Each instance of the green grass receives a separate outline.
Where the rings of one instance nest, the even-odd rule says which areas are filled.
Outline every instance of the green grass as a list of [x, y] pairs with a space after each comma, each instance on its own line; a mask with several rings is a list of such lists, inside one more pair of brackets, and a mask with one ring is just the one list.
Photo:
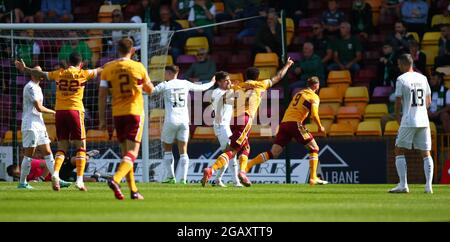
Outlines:
[[182, 185], [138, 184], [141, 192], [145, 197], [145, 201], [133, 201], [129, 199], [128, 189], [124, 188], [126, 195], [126, 201], [116, 201], [105, 183], [87, 184], [89, 191], [85, 193], [77, 191], [72, 187], [58, 193], [51, 191], [50, 183], [32, 183], [36, 190], [28, 191], [16, 189], [16, 183], [0, 183], [0, 221], [450, 221], [450, 186], [434, 185], [435, 195], [423, 194], [423, 185], [410, 185], [411, 194], [389, 194], [385, 192], [393, 185], [332, 185], [311, 187], [307, 185], [255, 185], [250, 188], [239, 189], [231, 187], [222, 189], [210, 187], [203, 188], [199, 185]]

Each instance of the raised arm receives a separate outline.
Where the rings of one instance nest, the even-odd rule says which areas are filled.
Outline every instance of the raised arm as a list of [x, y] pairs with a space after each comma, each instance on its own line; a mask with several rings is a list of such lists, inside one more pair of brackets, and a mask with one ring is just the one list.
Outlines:
[[197, 84], [189, 82], [190, 88], [189, 86], [190, 91], [203, 91], [207, 90], [213, 86], [214, 86], [215, 82], [216, 82], [215, 77], [214, 75], [210, 82], [202, 84]]
[[288, 59], [286, 63], [281, 70], [279, 70], [277, 74], [273, 77], [271, 78], [272, 84], [272, 86], [279, 82], [279, 81], [283, 79], [283, 78], [286, 74], [288, 70], [293, 64], [294, 63], [292, 59], [289, 56]]
[[47, 75], [46, 72], [40, 70], [34, 69], [27, 67], [23, 60], [21, 59], [20, 61], [16, 60], [15, 63], [16, 68], [21, 72], [28, 75], [35, 76], [35, 77], [47, 79]]

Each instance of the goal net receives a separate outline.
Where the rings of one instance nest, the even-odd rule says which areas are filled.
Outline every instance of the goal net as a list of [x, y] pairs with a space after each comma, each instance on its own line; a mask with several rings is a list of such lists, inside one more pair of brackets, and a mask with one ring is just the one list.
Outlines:
[[[118, 56], [116, 44], [122, 37], [130, 37], [134, 40], [137, 51], [134, 59], [141, 62], [147, 67], [154, 85], [163, 80], [165, 66], [173, 62], [168, 53], [168, 48], [173, 32], [148, 31], [145, 24], [14, 24], [0, 24], [0, 49], [1, 57], [0, 66], [1, 90], [0, 99], [0, 157], [0, 179], [12, 180], [4, 172], [7, 165], [18, 162], [22, 160], [21, 135], [22, 97], [23, 87], [32, 78], [19, 72], [14, 66], [14, 60], [21, 59], [30, 67], [40, 66], [44, 71], [51, 71], [68, 66], [67, 61], [68, 57], [74, 50], [83, 56], [83, 69], [90, 69], [102, 66]], [[98, 91], [100, 80], [100, 76], [87, 82], [84, 88], [85, 127], [87, 138], [87, 150], [99, 150], [99, 154], [88, 160], [85, 176], [90, 176], [97, 172], [104, 176], [113, 175], [120, 161], [121, 156], [112, 117], [110, 96], [107, 103], [107, 131], [98, 130]], [[141, 153], [135, 164], [136, 181], [159, 181], [161, 172], [157, 171], [159, 162], [162, 157], [162, 148], [159, 135], [163, 120], [163, 105], [161, 97], [144, 95], [146, 122], [142, 140]], [[40, 82], [44, 95], [44, 106], [54, 109], [57, 84], [53, 81], [44, 80]], [[52, 141], [52, 149], [55, 153], [57, 141], [54, 115], [43, 115], [47, 130]], [[66, 155], [70, 157], [76, 154], [72, 148]]]

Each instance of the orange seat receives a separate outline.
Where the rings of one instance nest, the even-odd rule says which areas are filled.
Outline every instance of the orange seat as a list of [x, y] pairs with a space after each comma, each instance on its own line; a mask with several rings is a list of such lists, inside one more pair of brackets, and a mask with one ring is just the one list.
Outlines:
[[159, 121], [150, 121], [149, 129], [149, 133], [150, 139], [160, 139], [161, 135], [161, 122]]
[[194, 133], [192, 137], [194, 139], [214, 139], [216, 138], [214, 132], [213, 127], [198, 126], [197, 128], [196, 126]]
[[340, 119], [351, 118], [361, 119], [361, 115], [358, 108], [355, 106], [344, 106], [339, 108], [337, 116], [338, 120]]
[[107, 131], [105, 130], [88, 130], [86, 136], [86, 140], [89, 141], [108, 141], [109, 139], [109, 135]]
[[[4, 135], [4, 139], [3, 141], [7, 143], [9, 143], [13, 141], [13, 132], [12, 130], [8, 130]], [[18, 130], [16, 134], [17, 136], [17, 142], [21, 142], [22, 140], [22, 134], [20, 130]]]
[[351, 75], [349, 71], [347, 70], [340, 70], [338, 71], [330, 71], [328, 75], [327, 82], [328, 84], [337, 83], [346, 83], [350, 84], [352, 82], [351, 79]]
[[352, 125], [349, 123], [339, 123], [335, 124], [332, 124], [330, 130], [328, 134], [330, 136], [352, 136], [354, 135], [354, 131]]
[[331, 119], [333, 120], [335, 116], [335, 111], [331, 105], [325, 104], [323, 104], [319, 106], [319, 117], [322, 119]]
[[321, 104], [325, 104], [330, 106], [334, 111], [336, 113], [341, 105], [342, 101], [342, 96], [337, 88], [331, 87], [324, 87], [326, 88], [321, 88], [319, 94]]
[[366, 121], [359, 123], [356, 134], [358, 136], [381, 136], [382, 134], [380, 122], [369, 121]]

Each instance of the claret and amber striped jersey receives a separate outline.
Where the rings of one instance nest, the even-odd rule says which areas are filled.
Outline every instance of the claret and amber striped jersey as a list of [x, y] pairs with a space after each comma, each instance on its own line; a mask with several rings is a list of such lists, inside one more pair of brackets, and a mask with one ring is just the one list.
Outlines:
[[311, 89], [307, 88], [300, 91], [293, 97], [283, 117], [282, 122], [292, 122], [290, 121], [296, 122], [303, 123], [310, 113], [314, 119], [319, 121], [319, 125], [321, 125], [320, 122], [318, 111], [320, 100], [319, 96]]
[[246, 114], [253, 118], [257, 111], [261, 102], [261, 94], [272, 86], [272, 81], [269, 79], [260, 81], [256, 81], [250, 80], [233, 85], [232, 88], [234, 90], [235, 94], [234, 98], [235, 102], [234, 107], [234, 116], [237, 117]]
[[126, 58], [121, 58], [105, 64], [101, 76], [101, 80], [100, 87], [107, 87], [111, 88], [112, 102], [112, 110], [113, 116], [134, 115], [141, 115], [144, 111], [144, 103], [142, 94], [143, 90], [143, 84], [149, 82], [150, 79], [146, 69], [142, 63]]
[[89, 70], [85, 70], [72, 66], [68, 67], [70, 68], [65, 69], [61, 69], [50, 72], [45, 72], [48, 80], [54, 80], [56, 83], [56, 99], [55, 110], [75, 110], [84, 112], [83, 99], [85, 86], [87, 81], [96, 77], [97, 73], [96, 69]]

